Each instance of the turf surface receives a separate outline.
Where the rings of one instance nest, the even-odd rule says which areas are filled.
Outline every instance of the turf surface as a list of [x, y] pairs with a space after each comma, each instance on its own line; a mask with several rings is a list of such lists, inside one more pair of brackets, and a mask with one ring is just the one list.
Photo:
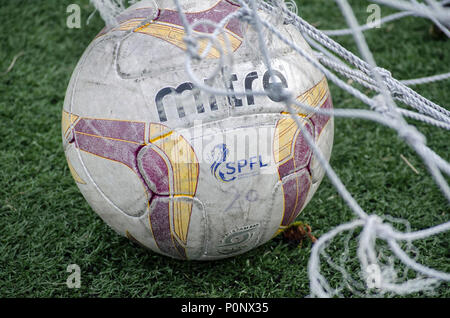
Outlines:
[[[306, 242], [301, 249], [293, 246], [278, 238], [244, 255], [230, 259], [206, 263], [177, 261], [143, 250], [110, 230], [90, 208], [79, 192], [66, 165], [61, 144], [60, 127], [61, 110], [68, 81], [81, 54], [103, 25], [97, 13], [88, 26], [85, 22], [93, 10], [86, 0], [0, 0], [0, 73], [8, 69], [15, 56], [20, 55], [9, 73], [0, 75], [0, 297], [303, 297], [309, 294], [307, 267], [311, 244]], [[331, 163], [350, 191], [365, 210], [371, 213], [409, 219], [412, 229], [421, 229], [447, 221], [450, 208], [417, 156], [391, 130], [363, 120], [338, 119], [336, 123], [336, 138]], [[384, 25], [381, 29], [366, 32], [368, 42], [379, 65], [388, 69], [399, 80], [448, 72], [450, 63], [450, 41], [429, 37], [430, 22], [419, 18], [406, 18]], [[338, 224], [354, 219], [352, 214], [326, 178], [316, 195], [298, 219], [311, 225], [315, 236], [320, 236]], [[299, 1], [300, 14], [307, 20], [322, 29], [342, 28], [346, 25], [335, 3], [325, 0]], [[416, 243], [419, 262], [449, 273], [449, 234], [442, 234]], [[419, 124], [431, 147], [450, 161], [448, 132]], [[419, 93], [443, 106], [450, 104], [450, 81], [445, 81], [417, 87]], [[340, 108], [367, 107], [331, 84], [334, 104]], [[66, 28], [66, 8], [71, 3], [80, 4], [82, 12], [82, 29]], [[81, 268], [81, 289], [69, 289], [66, 285], [68, 264], [78, 264]], [[450, 289], [444, 283], [432, 294], [416, 293], [415, 297], [450, 297]], [[361, 23], [365, 22], [367, 2], [351, 1]], [[343, 239], [336, 241], [327, 253], [336, 258], [342, 255]], [[325, 266], [326, 276], [332, 284], [338, 284], [341, 276]], [[351, 36], [337, 38], [346, 47], [357, 52]], [[419, 171], [418, 175], [406, 165], [399, 155], [403, 155]], [[350, 261], [348, 267], [358, 269], [357, 263]], [[382, 14], [386, 15], [392, 11], [382, 7]]]

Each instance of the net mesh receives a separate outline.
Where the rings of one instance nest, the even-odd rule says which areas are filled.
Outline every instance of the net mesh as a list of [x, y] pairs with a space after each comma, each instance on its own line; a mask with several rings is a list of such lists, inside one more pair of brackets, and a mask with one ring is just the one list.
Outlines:
[[[221, 51], [220, 67], [232, 64], [232, 57], [226, 53], [233, 51], [229, 48], [221, 48], [216, 38], [224, 32], [224, 28], [229, 19], [238, 18], [256, 31], [258, 43], [255, 47], [255, 58], [261, 59], [272, 75], [271, 59], [267, 44], [271, 37], [277, 37], [325, 74], [329, 81], [361, 101], [366, 107], [355, 109], [336, 108], [332, 110], [316, 109], [297, 101], [291, 92], [275, 85], [269, 94], [275, 94], [291, 114], [295, 114], [294, 107], [298, 106], [308, 111], [351, 119], [357, 118], [372, 121], [395, 130], [403, 141], [416, 152], [421, 159], [446, 200], [450, 203], [450, 188], [445, 178], [450, 175], [450, 164], [426, 144], [426, 139], [416, 126], [408, 122], [407, 118], [417, 120], [444, 130], [450, 130], [450, 111], [415, 92], [410, 86], [450, 79], [450, 72], [433, 76], [401, 81], [394, 78], [389, 71], [378, 66], [362, 32], [373, 27], [373, 22], [361, 26], [347, 0], [335, 0], [349, 27], [341, 30], [319, 30], [297, 15], [297, 4], [293, 1], [279, 1], [235, 0], [242, 8], [214, 26], [214, 33], [200, 35], [210, 41], [207, 48], [200, 54], [197, 45], [201, 37], [192, 30], [199, 24], [212, 25], [211, 21], [204, 20], [189, 24], [181, 9], [180, 0], [172, 0], [178, 9], [185, 29], [186, 56], [185, 68], [195, 86], [206, 93], [225, 96], [246, 96], [246, 91], [230, 91], [224, 88], [210, 86], [196, 76], [193, 65], [203, 59], [214, 46]], [[387, 215], [380, 216], [371, 211], [364, 210], [352, 195], [315, 144], [309, 133], [300, 122], [297, 116], [292, 115], [339, 194], [354, 213], [354, 219], [350, 222], [339, 225], [320, 237], [313, 245], [308, 266], [311, 297], [327, 297], [346, 296], [349, 292], [358, 296], [371, 297], [432, 291], [443, 282], [450, 280], [450, 274], [429, 267], [418, 262], [418, 252], [413, 243], [450, 230], [450, 221], [423, 230], [412, 231], [407, 219], [397, 219]], [[450, 37], [450, 9], [446, 8], [450, 1], [428, 0], [424, 3], [414, 0], [373, 0], [369, 2], [395, 8], [398, 12], [382, 18], [378, 23], [384, 23], [410, 16], [430, 19], [445, 36]], [[117, 23], [115, 17], [128, 6], [123, 0], [90, 0], [109, 27]], [[277, 29], [276, 25], [280, 22], [292, 24], [299, 30], [314, 50], [315, 56], [311, 56]], [[361, 58], [352, 53], [330, 37], [352, 34]], [[341, 249], [341, 258], [330, 257], [328, 250], [331, 245]], [[325, 273], [331, 270], [340, 274], [341, 280], [330, 282]], [[266, 91], [251, 91], [252, 95], [267, 95]], [[348, 79], [359, 84], [362, 89], [357, 88], [344, 79]], [[373, 92], [372, 97], [365, 93], [368, 89]], [[156, 8], [157, 1], [151, 1]], [[337, 237], [343, 238], [337, 243]]]

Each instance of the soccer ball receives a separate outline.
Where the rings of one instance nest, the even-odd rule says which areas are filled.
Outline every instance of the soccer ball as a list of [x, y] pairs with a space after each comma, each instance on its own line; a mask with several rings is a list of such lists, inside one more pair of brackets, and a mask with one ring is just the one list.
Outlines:
[[[266, 242], [292, 223], [315, 193], [324, 175], [324, 171], [295, 121], [286, 111], [279, 95], [272, 94], [274, 85], [280, 85], [296, 95], [298, 101], [321, 109], [332, 109], [332, 103], [326, 79], [322, 73], [274, 36], [266, 38], [273, 69], [273, 78], [263, 63], [257, 44], [257, 34], [252, 27], [233, 17], [209, 49], [205, 35], [214, 31], [210, 24], [196, 23], [192, 34], [197, 37], [199, 54], [204, 53], [204, 59], [191, 64], [196, 76], [207, 85], [231, 92], [228, 96], [209, 93], [193, 84], [185, 69], [186, 49], [183, 24], [172, 1], [159, 1], [157, 9], [154, 1], [140, 1], [118, 16], [118, 25], [101, 31], [84, 53], [73, 74], [67, 90], [62, 119], [63, 144], [69, 168], [81, 192], [94, 211], [115, 231], [156, 252], [178, 259], [214, 260], [241, 254]], [[180, 1], [187, 19], [191, 23], [204, 19], [218, 23], [241, 8], [235, 2], [226, 0]], [[303, 128], [310, 133], [319, 149], [329, 160], [333, 139], [333, 117], [296, 107]], [[273, 19], [278, 29], [312, 56], [311, 50], [299, 32], [291, 25]], [[233, 67], [218, 67], [221, 54], [233, 57]], [[251, 93], [265, 91], [266, 95]], [[237, 94], [247, 90], [247, 95]]]

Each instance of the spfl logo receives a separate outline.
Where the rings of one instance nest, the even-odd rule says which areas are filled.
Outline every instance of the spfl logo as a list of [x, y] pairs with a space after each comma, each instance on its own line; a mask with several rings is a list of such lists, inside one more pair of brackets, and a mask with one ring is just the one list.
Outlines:
[[257, 156], [253, 156], [247, 159], [243, 159], [236, 161], [231, 161], [227, 162], [227, 158], [229, 155], [229, 150], [225, 144], [220, 144], [215, 146], [211, 152], [211, 156], [213, 160], [213, 162], [210, 168], [212, 174], [215, 178], [224, 182], [229, 182], [233, 181], [237, 179], [245, 178], [253, 176], [260, 174], [260, 170], [270, 164], [264, 163], [261, 155]]

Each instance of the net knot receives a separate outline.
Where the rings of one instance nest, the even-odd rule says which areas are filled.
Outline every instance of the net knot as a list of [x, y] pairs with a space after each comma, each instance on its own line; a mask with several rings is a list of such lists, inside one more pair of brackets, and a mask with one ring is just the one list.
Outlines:
[[373, 97], [374, 103], [372, 108], [376, 111], [382, 113], [388, 111], [388, 109], [385, 98], [384, 97], [382, 94], [379, 94]]
[[238, 17], [242, 22], [247, 23], [251, 25], [254, 25], [255, 22], [251, 12], [250, 10], [243, 8], [241, 8]]
[[373, 70], [373, 71], [378, 73], [383, 79], [391, 78], [392, 76], [391, 72], [384, 68], [380, 67], [375, 67]]
[[406, 141], [411, 144], [426, 144], [426, 139], [424, 135], [420, 132], [413, 126], [404, 126], [406, 127], [400, 128], [398, 133], [400, 137]]
[[374, 228], [372, 227], [378, 228], [382, 223], [383, 225], [383, 219], [377, 215], [373, 214], [374, 215], [370, 215], [366, 218], [365, 227], [367, 227]]

